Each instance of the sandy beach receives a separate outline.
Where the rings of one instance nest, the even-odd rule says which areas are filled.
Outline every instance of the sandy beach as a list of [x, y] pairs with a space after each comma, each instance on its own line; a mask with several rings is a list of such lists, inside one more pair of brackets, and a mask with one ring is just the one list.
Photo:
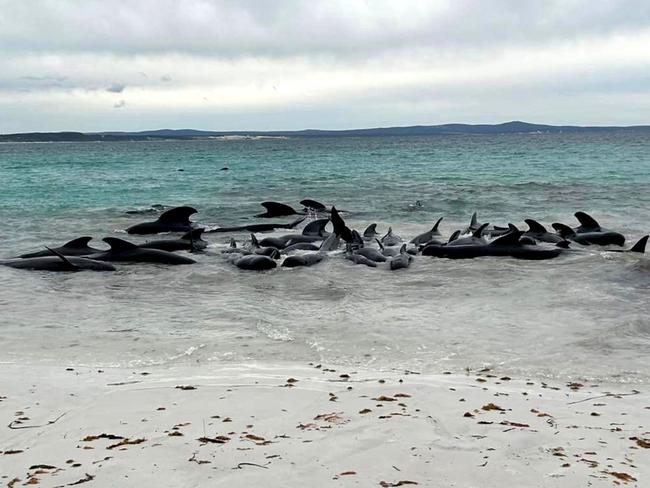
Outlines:
[[134, 486], [424, 486], [491, 487], [514, 486], [644, 486], [650, 476], [650, 395], [631, 386], [584, 383], [545, 383], [524, 378], [509, 378], [491, 370], [426, 375], [413, 371], [357, 371], [322, 365], [222, 365], [214, 364], [140, 370], [3, 365], [0, 393], [0, 480], [3, 486]]

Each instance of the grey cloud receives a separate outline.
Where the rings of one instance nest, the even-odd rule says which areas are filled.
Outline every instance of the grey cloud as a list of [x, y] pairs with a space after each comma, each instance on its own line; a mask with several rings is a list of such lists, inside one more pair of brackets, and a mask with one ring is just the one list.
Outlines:
[[0, 18], [0, 46], [7, 50], [112, 52], [127, 55], [138, 53], [165, 52], [191, 53], [224, 58], [250, 56], [280, 57], [317, 55], [345, 59], [369, 56], [377, 53], [413, 49], [449, 52], [462, 48], [480, 51], [512, 44], [547, 43], [645, 30], [650, 27], [650, 3], [645, 0], [624, 0], [609, 2], [549, 0], [545, 1], [473, 0], [396, 2], [392, 0], [314, 2], [310, 0], [287, 0], [270, 5], [267, 1], [143, 0], [132, 2], [127, 0], [74, 2], [69, 0], [17, 2], [0, 0], [3, 14]]
[[120, 109], [118, 108], [122, 108], [126, 106], [126, 101], [122, 99], [121, 99], [113, 105], [113, 108]]
[[126, 87], [124, 84], [118, 83], [113, 83], [107, 88], [106, 89], [107, 92], [114, 93], [122, 93]]

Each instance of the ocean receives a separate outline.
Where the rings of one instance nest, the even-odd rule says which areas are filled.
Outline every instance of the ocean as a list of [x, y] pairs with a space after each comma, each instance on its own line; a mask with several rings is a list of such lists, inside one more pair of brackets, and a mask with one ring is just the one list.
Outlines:
[[[198, 263], [191, 266], [121, 265], [116, 273], [50, 273], [18, 270], [0, 266], [0, 363], [32, 362], [100, 367], [250, 362], [307, 362], [402, 370], [436, 372], [495, 367], [501, 372], [537, 377], [641, 383], [650, 382], [647, 360], [650, 347], [650, 261], [647, 256], [604, 252], [596, 247], [566, 254], [552, 261], [530, 262], [499, 258], [454, 261], [418, 256], [409, 269], [392, 272], [386, 267], [366, 268], [334, 256], [315, 267], [259, 273], [238, 270], [219, 254], [230, 236], [210, 233], [208, 253], [194, 256]], [[441, 216], [443, 236], [467, 225], [474, 210], [482, 221], [526, 227], [523, 218], [577, 225], [572, 213], [579, 210], [592, 214], [603, 226], [625, 233], [628, 246], [650, 231], [650, 133], [611, 132], [594, 134], [455, 135], [424, 137], [311, 138], [81, 143], [0, 143], [0, 259], [88, 235], [97, 239], [90, 244], [102, 248], [101, 237], [116, 236], [142, 242], [145, 238], [125, 235], [124, 228], [156, 217], [125, 212], [159, 205], [192, 205], [200, 211], [192, 219], [201, 224], [225, 226], [256, 222], [262, 200], [277, 200], [300, 208], [299, 201], [309, 197], [344, 210], [347, 223], [361, 230], [374, 221], [382, 233], [391, 225], [397, 234], [408, 239], [426, 230]], [[247, 233], [234, 235], [241, 243]]]

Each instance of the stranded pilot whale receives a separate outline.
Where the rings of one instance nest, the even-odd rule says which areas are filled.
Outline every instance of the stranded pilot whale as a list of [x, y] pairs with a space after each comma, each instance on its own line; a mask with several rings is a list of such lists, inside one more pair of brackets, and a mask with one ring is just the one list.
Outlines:
[[207, 231], [205, 233], [223, 233], [244, 231], [253, 232], [265, 232], [283, 228], [286, 229], [292, 229], [304, 221], [307, 217], [300, 217], [292, 222], [285, 224], [273, 224], [269, 223], [251, 224], [227, 227], [221, 227]]
[[86, 270], [99, 271], [115, 271], [114, 267], [107, 263], [79, 256], [66, 256], [53, 249], [46, 248], [49, 255], [25, 258], [19, 258], [6, 261], [0, 261], [0, 264], [17, 269], [40, 270], [45, 271], [70, 272]]
[[554, 258], [560, 255], [563, 249], [559, 247], [549, 248], [522, 243], [520, 239], [523, 233], [514, 226], [509, 224], [510, 231], [487, 244], [473, 243], [456, 245], [452, 245], [455, 241], [446, 245], [440, 245], [434, 244], [426, 246], [422, 251], [422, 255], [427, 256], [432, 256], [451, 259], [470, 259], [478, 257], [490, 256], [497, 257], [511, 257], [519, 259], [536, 260], [541, 260]]
[[182, 206], [170, 209], [161, 214], [157, 220], [153, 222], [148, 222], [137, 224], [126, 229], [129, 234], [153, 234], [165, 232], [188, 232], [193, 229], [189, 217], [198, 211], [192, 207]]
[[598, 222], [586, 213], [579, 211], [574, 214], [580, 223], [579, 227], [572, 229], [567, 225], [559, 223], [553, 223], [552, 226], [562, 238], [570, 240], [583, 245], [589, 245], [593, 244], [602, 246], [611, 245], [623, 246], [625, 242], [625, 237], [621, 234], [601, 227]]
[[20, 255], [19, 258], [30, 258], [47, 256], [51, 257], [54, 251], [58, 254], [66, 256], [83, 256], [101, 252], [103, 250], [94, 248], [88, 246], [88, 242], [93, 238], [88, 236], [84, 236], [70, 241], [57, 248], [49, 249]]
[[206, 248], [208, 243], [201, 238], [204, 231], [204, 228], [197, 228], [187, 233], [178, 239], [171, 239], [150, 241], [138, 246], [142, 248], [162, 250], [170, 252], [183, 250], [192, 252], [201, 250]]
[[426, 244], [434, 240], [438, 243], [443, 243], [436, 238], [441, 237], [441, 233], [438, 229], [439, 223], [443, 220], [443, 216], [436, 221], [436, 222], [432, 228], [428, 231], [417, 236], [409, 242], [417, 246], [419, 245]]
[[276, 217], [294, 215], [299, 213], [294, 209], [290, 206], [279, 202], [265, 201], [260, 204], [267, 210], [263, 213], [257, 214], [256, 217], [267, 218], [272, 218]]
[[107, 237], [102, 240], [110, 245], [110, 250], [90, 255], [89, 258], [101, 261], [130, 262], [142, 262], [168, 264], [170, 265], [191, 264], [196, 263], [192, 259], [163, 250], [155, 249], [142, 248], [130, 242], [117, 238]]

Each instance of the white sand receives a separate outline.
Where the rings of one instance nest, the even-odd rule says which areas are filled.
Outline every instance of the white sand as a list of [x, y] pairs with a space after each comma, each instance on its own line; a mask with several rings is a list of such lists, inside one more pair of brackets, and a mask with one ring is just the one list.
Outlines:
[[[501, 379], [491, 371], [457, 375], [432, 375], [369, 372], [311, 366], [209, 365], [173, 369], [156, 367], [145, 371], [78, 369], [66, 371], [65, 367], [2, 365], [0, 376], [0, 486], [169, 487], [231, 487], [410, 486], [408, 482], [427, 487], [523, 487], [650, 486], [650, 395], [622, 385], [585, 385], [574, 390], [565, 384], [546, 385], [523, 379]], [[102, 434], [118, 435], [134, 443], [108, 448], [124, 439], [83, 439]], [[481, 409], [491, 403], [505, 410]]]

